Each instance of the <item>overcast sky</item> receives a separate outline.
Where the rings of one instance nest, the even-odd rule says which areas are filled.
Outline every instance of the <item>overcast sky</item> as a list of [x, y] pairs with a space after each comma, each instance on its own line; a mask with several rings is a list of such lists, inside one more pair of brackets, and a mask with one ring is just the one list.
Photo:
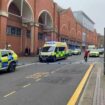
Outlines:
[[105, 0], [53, 0], [56, 1], [61, 7], [65, 8], [69, 8], [69, 6], [72, 10], [73, 11], [81, 10], [85, 12], [88, 16], [89, 18], [95, 22], [95, 27], [97, 30], [97, 32], [103, 34], [104, 33], [103, 29], [104, 30], [103, 28], [105, 27], [105, 11], [104, 13], [105, 9]]

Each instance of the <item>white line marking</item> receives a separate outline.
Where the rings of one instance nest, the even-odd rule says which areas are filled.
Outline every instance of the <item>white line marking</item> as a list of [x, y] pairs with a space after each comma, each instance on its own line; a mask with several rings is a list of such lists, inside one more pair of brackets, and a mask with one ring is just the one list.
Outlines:
[[56, 70], [51, 72], [51, 74], [55, 73], [55, 72], [59, 71], [69, 65], [70, 64], [66, 64], [66, 65], [60, 68], [56, 69]]
[[50, 75], [48, 74], [47, 74], [43, 77], [48, 77]]
[[25, 85], [21, 88], [25, 88], [31, 85], [32, 84], [28, 84], [26, 85]]
[[12, 92], [4, 96], [5, 99], [7, 97], [14, 94], [15, 93], [17, 92], [15, 91]]
[[55, 73], [55, 71], [52, 71], [51, 74]]
[[40, 78], [35, 81], [37, 82], [41, 80], [42, 79]]
[[20, 68], [30, 66], [35, 64], [37, 63], [32, 63], [31, 64], [21, 65], [23, 66], [18, 66], [15, 68]]

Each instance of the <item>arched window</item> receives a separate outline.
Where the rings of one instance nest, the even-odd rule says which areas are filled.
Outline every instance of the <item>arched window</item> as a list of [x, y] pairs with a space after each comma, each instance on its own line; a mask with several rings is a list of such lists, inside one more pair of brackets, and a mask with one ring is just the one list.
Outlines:
[[9, 7], [8, 12], [14, 14], [21, 16], [20, 15], [20, 11], [16, 5], [12, 2]]

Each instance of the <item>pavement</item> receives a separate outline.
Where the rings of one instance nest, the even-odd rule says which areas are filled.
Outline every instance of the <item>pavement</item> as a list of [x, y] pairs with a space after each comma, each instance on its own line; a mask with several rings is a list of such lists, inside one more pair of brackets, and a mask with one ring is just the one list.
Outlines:
[[91, 73], [84, 89], [79, 102], [78, 105], [105, 105], [105, 76], [103, 72], [104, 72], [104, 68], [103, 63], [98, 62], [98, 63], [95, 64], [93, 69]]
[[39, 61], [38, 58], [38, 56], [33, 56], [35, 57], [19, 57], [18, 62], [18, 66], [29, 64], [34, 63]]
[[[81, 95], [80, 99], [78, 103], [78, 105], [105, 105], [105, 76], [103, 72], [104, 70], [104, 66], [102, 62], [97, 62], [96, 64], [95, 62], [94, 68], [93, 68], [88, 80], [85, 87], [84, 88], [83, 93]], [[20, 58], [19, 59], [19, 65], [24, 65], [26, 64], [38, 62], [38, 57], [22, 57]]]

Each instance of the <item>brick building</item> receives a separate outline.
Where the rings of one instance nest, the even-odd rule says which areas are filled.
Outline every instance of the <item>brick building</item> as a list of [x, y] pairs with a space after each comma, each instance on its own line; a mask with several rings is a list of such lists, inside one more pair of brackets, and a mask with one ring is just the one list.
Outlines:
[[90, 44], [92, 43], [97, 45], [97, 34], [94, 30], [94, 32], [88, 30], [78, 23], [74, 17], [72, 10], [70, 8], [68, 9], [63, 9], [53, 2], [53, 0], [0, 0], [0, 48], [4, 48], [9, 44], [13, 45], [12, 46], [12, 49], [16, 51], [19, 55], [20, 54], [24, 53], [26, 47], [30, 48], [31, 49], [31, 53], [36, 53], [38, 48], [42, 47], [45, 41], [55, 40], [56, 41], [65, 41], [68, 43], [69, 47], [75, 47], [73, 46], [80, 47], [82, 46], [82, 32], [87, 33], [87, 37], [86, 39], [88, 44]]
[[104, 35], [102, 35], [98, 34], [98, 46], [99, 48], [103, 48], [104, 46]]

